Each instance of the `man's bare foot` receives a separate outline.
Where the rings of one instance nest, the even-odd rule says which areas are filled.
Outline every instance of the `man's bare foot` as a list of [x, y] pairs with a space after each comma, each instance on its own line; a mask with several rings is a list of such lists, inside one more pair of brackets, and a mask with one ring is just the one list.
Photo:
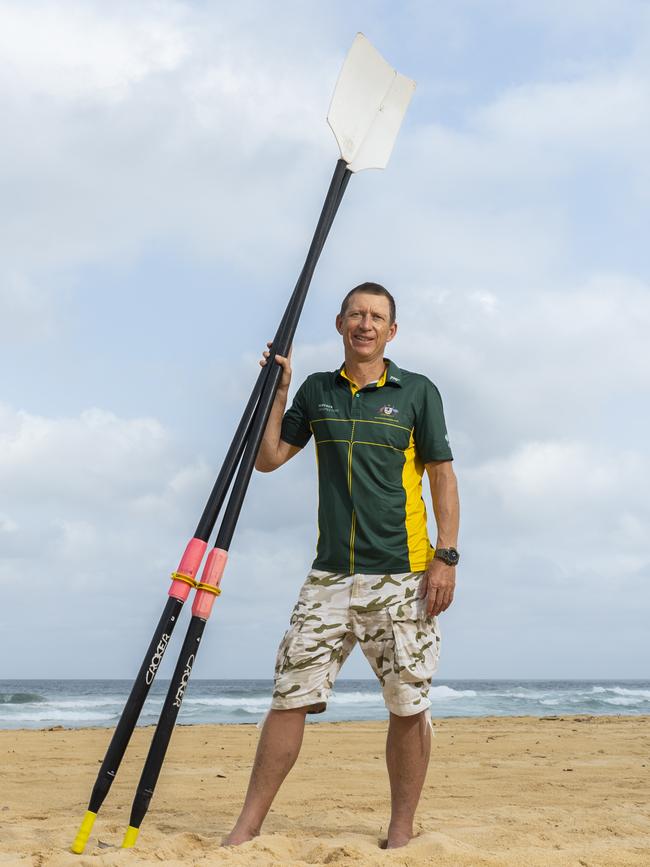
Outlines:
[[409, 843], [413, 836], [412, 830], [397, 827], [395, 828], [389, 827], [387, 840], [382, 842], [381, 848], [391, 849], [405, 846]]
[[250, 841], [259, 835], [259, 831], [250, 829], [239, 829], [236, 825], [230, 833], [222, 840], [221, 845], [222, 847], [233, 846], [237, 846]]

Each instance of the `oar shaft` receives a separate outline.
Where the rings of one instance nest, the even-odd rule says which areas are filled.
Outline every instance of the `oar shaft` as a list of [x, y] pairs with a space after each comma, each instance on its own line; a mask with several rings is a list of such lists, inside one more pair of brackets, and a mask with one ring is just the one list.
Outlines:
[[[201, 637], [218, 591], [227, 555], [227, 551], [248, 485], [259, 446], [268, 418], [281, 372], [280, 366], [268, 363], [258, 378], [262, 385], [257, 405], [246, 425], [248, 434], [244, 452], [215, 547], [208, 557], [193, 604], [193, 614], [150, 747], [133, 803], [129, 826], [124, 837], [123, 847], [130, 848], [135, 844], [140, 826], [149, 807], [162, 766], [198, 650]], [[346, 164], [341, 159], [337, 164], [303, 269], [277, 333], [271, 351], [286, 355], [291, 344], [314, 270], [350, 177]], [[239, 426], [244, 427], [246, 411]], [[255, 388], [250, 400], [254, 398]]]
[[[304, 287], [309, 285], [314, 268], [322, 250], [347, 184], [350, 172], [344, 172], [345, 164], [341, 159], [337, 165], [320, 219], [304, 266], [283, 315], [270, 348], [271, 358], [276, 354], [284, 355], [288, 352], [305, 297]], [[245, 448], [259, 401], [269, 379], [270, 366], [266, 365], [260, 372], [249, 398], [195, 532], [194, 538], [207, 542], [213, 530]]]
[[338, 159], [313, 237], [302, 269], [283, 320], [276, 336], [275, 354], [286, 355], [290, 349], [314, 271], [334, 221], [351, 175], [344, 161]]
[[[95, 817], [109, 791], [120, 765], [179, 614], [201, 565], [206, 546], [246, 446], [262, 396], [266, 393], [271, 378], [277, 378], [278, 366], [270, 363], [260, 371], [194, 535], [188, 544], [173, 579], [168, 600], [109, 746], [92, 792], [88, 809], [72, 847], [73, 853], [83, 852], [92, 828]], [[288, 351], [304, 301], [305, 292], [342, 197], [347, 181], [344, 165], [338, 163], [307, 259], [282, 317], [271, 346], [272, 355]], [[164, 749], [157, 747], [147, 760], [147, 779], [152, 779], [152, 768], [158, 767], [153, 785], [158, 776], [180, 704], [171, 717], [163, 712], [162, 717], [171, 721], [163, 726], [158, 745], [166, 738]], [[202, 580], [217, 587], [226, 562], [221, 551], [212, 550]], [[192, 620], [206, 624], [215, 594], [200, 590], [197, 609], [202, 616]], [[138, 802], [141, 809], [147, 798], [141, 794]], [[278, 384], [275, 380], [271, 387], [273, 395]], [[177, 695], [172, 683], [169, 694]]]
[[94, 819], [107, 795], [119, 768], [131, 736], [167, 647], [182, 608], [183, 602], [173, 597], [169, 597], [145, 655], [120, 718], [108, 747], [91, 794], [87, 812], [77, 836], [72, 846], [72, 851], [79, 855], [83, 852], [91, 830]]
[[193, 615], [188, 629], [168, 691], [140, 779], [132, 807], [129, 826], [125, 836], [123, 846], [129, 848], [134, 845], [138, 830], [149, 807], [173, 731], [206, 624], [206, 620]]
[[249, 431], [264, 384], [268, 376], [266, 368], [261, 369], [255, 384], [232, 440], [210, 495], [196, 529], [194, 538], [207, 542], [211, 534], [245, 447]]
[[[272, 365], [251, 426], [247, 443], [215, 543], [215, 548], [228, 551], [243, 503], [259, 448], [273, 403], [282, 370], [278, 365]], [[296, 300], [287, 319], [285, 328], [278, 342], [278, 354], [286, 355], [293, 339], [315, 267], [351, 174], [343, 160], [338, 160], [333, 177], [296, 291]]]
[[[210, 495], [196, 529], [194, 538], [207, 542], [213, 530], [220, 511], [244, 450], [250, 429], [258, 403], [269, 374], [268, 364], [261, 369], [231, 442]], [[295, 294], [295, 290], [286, 308], [273, 341], [271, 349], [278, 344], [279, 336], [286, 330], [286, 323], [290, 315]]]
[[110, 743], [98, 775], [98, 779], [90, 798], [89, 809], [95, 812], [99, 809], [113, 781], [125, 752], [132, 731], [138, 719], [170, 640], [182, 608], [182, 602], [172, 597], [168, 597], [164, 610], [156, 628]]

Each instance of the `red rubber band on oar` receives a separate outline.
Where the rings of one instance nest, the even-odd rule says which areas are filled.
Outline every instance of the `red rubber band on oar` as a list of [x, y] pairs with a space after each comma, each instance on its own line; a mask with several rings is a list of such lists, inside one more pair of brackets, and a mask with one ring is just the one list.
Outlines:
[[228, 557], [228, 551], [214, 547], [208, 556], [192, 607], [192, 614], [205, 620], [209, 618], [216, 597], [220, 592], [220, 584]]
[[187, 600], [191, 590], [195, 585], [196, 576], [200, 568], [208, 543], [198, 538], [192, 538], [188, 544], [182, 557], [176, 572], [172, 574], [172, 584], [169, 590], [169, 595], [183, 602]]

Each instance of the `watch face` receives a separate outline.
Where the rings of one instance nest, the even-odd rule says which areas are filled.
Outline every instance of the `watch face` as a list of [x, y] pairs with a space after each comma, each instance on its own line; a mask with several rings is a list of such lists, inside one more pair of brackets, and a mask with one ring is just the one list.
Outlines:
[[459, 555], [458, 551], [454, 548], [450, 548], [446, 549], [440, 549], [436, 552], [436, 556], [448, 565], [455, 566], [459, 561]]

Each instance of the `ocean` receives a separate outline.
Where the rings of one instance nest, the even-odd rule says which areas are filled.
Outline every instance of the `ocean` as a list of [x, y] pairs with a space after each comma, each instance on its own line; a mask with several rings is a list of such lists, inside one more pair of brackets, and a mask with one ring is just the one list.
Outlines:
[[[631, 715], [650, 714], [650, 680], [456, 680], [436, 681], [431, 689], [432, 717], [532, 716], [601, 714], [610, 715]], [[68, 728], [91, 727], [113, 727], [119, 718], [131, 686], [130, 680], [0, 680], [0, 729], [37, 729], [61, 726]], [[271, 680], [205, 680], [197, 679], [190, 681], [178, 719], [179, 724], [222, 723], [258, 723], [270, 705]], [[377, 683], [372, 680], [341, 680], [337, 684], [326, 712], [309, 719], [323, 721], [383, 720], [387, 715]], [[140, 719], [139, 725], [156, 724], [169, 682], [162, 679], [154, 682]]]

